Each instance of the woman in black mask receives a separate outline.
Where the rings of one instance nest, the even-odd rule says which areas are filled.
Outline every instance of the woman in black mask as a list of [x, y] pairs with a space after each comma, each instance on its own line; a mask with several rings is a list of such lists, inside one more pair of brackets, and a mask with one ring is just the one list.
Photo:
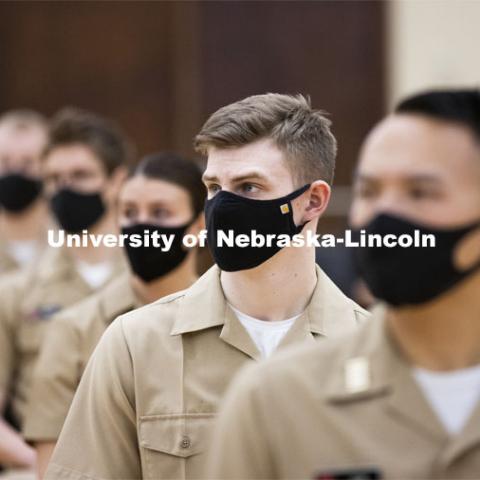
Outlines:
[[172, 238], [172, 242], [168, 249], [144, 244], [138, 247], [132, 246], [131, 242], [127, 241], [125, 247], [132, 273], [132, 286], [137, 294], [146, 301], [152, 301], [173, 292], [184, 289], [196, 280], [196, 250], [185, 248], [182, 242], [184, 236], [188, 234], [198, 234], [204, 223], [202, 214], [205, 195], [205, 188], [202, 183], [200, 170], [195, 164], [176, 155], [167, 153], [148, 155], [139, 165], [120, 193], [120, 227], [124, 235], [138, 235], [143, 238], [145, 233]]
[[182, 245], [182, 235], [191, 233], [196, 235], [203, 226], [203, 208], [205, 193], [200, 170], [193, 162], [169, 153], [158, 153], [145, 157], [122, 187], [119, 198], [119, 221], [122, 233], [126, 235], [156, 232], [160, 235], [174, 235], [169, 251], [153, 247], [129, 247], [127, 241], [125, 245], [131, 269], [94, 295], [57, 316], [49, 331], [49, 335], [44, 344], [37, 366], [28, 413], [23, 430], [25, 436], [37, 448], [39, 473], [42, 477], [54, 448], [81, 375], [90, 355], [103, 332], [117, 316], [167, 295], [187, 288], [197, 279], [196, 262], [196, 249], [185, 249]]

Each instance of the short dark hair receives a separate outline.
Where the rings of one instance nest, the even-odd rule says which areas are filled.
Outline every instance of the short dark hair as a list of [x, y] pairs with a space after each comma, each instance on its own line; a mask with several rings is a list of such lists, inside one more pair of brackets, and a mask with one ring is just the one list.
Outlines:
[[69, 107], [61, 110], [53, 117], [50, 128], [49, 142], [43, 156], [48, 154], [57, 147], [78, 144], [84, 145], [92, 150], [105, 167], [106, 172], [110, 175], [116, 168], [130, 162], [133, 152], [133, 146], [118, 126], [112, 121], [87, 111], [75, 108]]
[[195, 149], [206, 156], [210, 147], [225, 148], [240, 147], [264, 138], [270, 138], [277, 147], [285, 154], [288, 166], [295, 180], [301, 185], [321, 179], [331, 184], [333, 181], [337, 148], [336, 140], [330, 129], [331, 123], [323, 111], [312, 108], [310, 98], [302, 95], [293, 95], [269, 93], [267, 94], [251, 96], [217, 110], [207, 120], [194, 140]]
[[206, 190], [202, 180], [202, 173], [200, 167], [191, 160], [185, 158], [173, 153], [165, 152], [161, 152], [148, 155], [142, 159], [138, 165], [133, 171], [131, 176], [133, 177], [141, 175], [147, 178], [162, 180], [175, 184], [185, 189], [189, 194], [193, 211], [196, 216], [203, 211], [206, 194]]
[[395, 108], [395, 113], [408, 113], [425, 115], [431, 117], [442, 120], [460, 124], [469, 128], [474, 135], [477, 141], [480, 142], [480, 90], [476, 89], [454, 89], [450, 90], [436, 90], [424, 92], [407, 98], [401, 101]]

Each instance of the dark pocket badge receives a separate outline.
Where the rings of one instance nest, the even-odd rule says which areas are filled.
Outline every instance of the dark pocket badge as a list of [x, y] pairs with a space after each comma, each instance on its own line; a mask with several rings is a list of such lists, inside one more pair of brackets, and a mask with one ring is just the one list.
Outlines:
[[384, 477], [379, 470], [375, 468], [359, 468], [355, 469], [341, 469], [335, 470], [316, 473], [312, 479], [313, 480], [380, 480]]
[[62, 305], [44, 305], [46, 306], [41, 306], [36, 309], [27, 316], [27, 320], [32, 321], [36, 321], [47, 320], [51, 318], [51, 317], [62, 309]]

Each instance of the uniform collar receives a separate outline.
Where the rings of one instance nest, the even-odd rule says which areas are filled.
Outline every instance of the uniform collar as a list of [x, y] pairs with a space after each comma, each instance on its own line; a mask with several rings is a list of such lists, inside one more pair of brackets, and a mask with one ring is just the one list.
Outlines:
[[44, 255], [43, 255], [37, 268], [39, 279], [47, 281], [63, 280], [76, 275], [76, 271], [73, 259], [66, 247], [62, 248], [54, 248], [52, 247], [47, 249]]
[[191, 286], [184, 292], [182, 300], [170, 334], [175, 335], [189, 333], [214, 327], [224, 324], [224, 317], [227, 304], [221, 287], [220, 278], [220, 269], [215, 265], [208, 270]]
[[[9, 242], [3, 237], [0, 237], [0, 266], [7, 270], [22, 267], [11, 254], [8, 250], [9, 246]], [[48, 245], [47, 242], [47, 233], [49, 228], [52, 228], [52, 224], [50, 219], [48, 219], [46, 227], [41, 231], [37, 238], [32, 239], [35, 243], [36, 252], [35, 253], [35, 261], [41, 257], [41, 255], [46, 249]], [[28, 269], [28, 266], [25, 267]]]
[[0, 237], [0, 265], [3, 271], [6, 271], [14, 269], [21, 267], [20, 266], [10, 253], [8, 250], [8, 244], [5, 239]]
[[461, 432], [454, 436], [450, 437], [428, 403], [412, 374], [412, 367], [399, 350], [388, 330], [385, 307], [381, 306], [375, 308], [369, 322], [359, 331], [343, 341], [341, 359], [331, 363], [339, 366], [332, 368], [330, 376], [322, 390], [322, 395], [330, 402], [340, 406], [347, 406], [361, 401], [378, 400], [378, 414], [386, 414], [394, 421], [401, 422], [403, 427], [412, 429], [439, 445], [438, 465], [445, 469], [464, 453], [480, 443], [480, 405], [479, 403]]
[[387, 309], [381, 304], [373, 309], [371, 320], [363, 328], [349, 337], [344, 343], [340, 361], [336, 362], [337, 366], [332, 372], [324, 388], [324, 394], [330, 402], [343, 405], [376, 398], [382, 401], [388, 414], [418, 430], [431, 438], [444, 439], [446, 435], [445, 430], [431, 408], [413, 377], [411, 370], [411, 366], [403, 356], [389, 332], [385, 318]]
[[[53, 281], [77, 281], [90, 289], [77, 270], [73, 256], [69, 252], [67, 247], [59, 248], [51, 248], [46, 250], [35, 270], [38, 274], [40, 280], [44, 280], [48, 282]], [[124, 254], [120, 253], [113, 258], [113, 268], [111, 278], [115, 278], [126, 269], [126, 262]]]
[[[219, 326], [223, 326], [220, 338], [253, 358], [258, 358], [259, 354], [250, 337], [227, 303], [220, 282], [220, 270], [217, 266], [213, 266], [194, 284], [185, 292], [171, 332], [172, 335], [184, 334]], [[341, 292], [317, 265], [317, 283], [308, 307], [282, 341], [280, 347], [302, 340], [313, 340], [315, 335], [328, 336], [336, 336], [351, 330], [358, 324], [358, 315], [365, 315], [364, 310], [346, 297]]]

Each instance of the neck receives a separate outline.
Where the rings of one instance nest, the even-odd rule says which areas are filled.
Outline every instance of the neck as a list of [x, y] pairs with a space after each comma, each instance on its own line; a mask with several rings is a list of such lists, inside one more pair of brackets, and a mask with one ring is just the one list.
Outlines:
[[158, 299], [176, 292], [187, 289], [197, 280], [196, 265], [196, 259], [195, 252], [192, 251], [182, 263], [177, 268], [165, 275], [148, 283], [144, 281], [134, 274], [131, 278], [131, 285], [137, 297], [145, 304], [150, 303]]
[[480, 338], [480, 297], [478, 293], [480, 289], [480, 271], [465, 279], [462, 283], [443, 295], [437, 300], [418, 307], [412, 307], [390, 310], [387, 315], [387, 322], [394, 337], [410, 362], [417, 366], [431, 370], [443, 371], [466, 368], [480, 363], [480, 348], [478, 339]]
[[46, 202], [40, 198], [32, 205], [22, 212], [13, 214], [4, 210], [0, 216], [0, 229], [4, 238], [8, 241], [24, 241], [39, 240], [42, 236], [45, 236], [46, 226], [48, 215]]
[[306, 309], [315, 288], [317, 280], [315, 264], [315, 252], [313, 247], [288, 247], [283, 249], [266, 262], [255, 268], [237, 272], [221, 272], [221, 283], [227, 301], [234, 307], [240, 311], [255, 318], [268, 321], [280, 321], [300, 314]]
[[[119, 248], [111, 248], [104, 245], [94, 246], [89, 242], [87, 247], [73, 247], [69, 249], [74, 259], [93, 264], [112, 260], [116, 256], [119, 254]], [[118, 229], [113, 212], [108, 211], [96, 224], [88, 229], [88, 233], [93, 235], [118, 234]]]

